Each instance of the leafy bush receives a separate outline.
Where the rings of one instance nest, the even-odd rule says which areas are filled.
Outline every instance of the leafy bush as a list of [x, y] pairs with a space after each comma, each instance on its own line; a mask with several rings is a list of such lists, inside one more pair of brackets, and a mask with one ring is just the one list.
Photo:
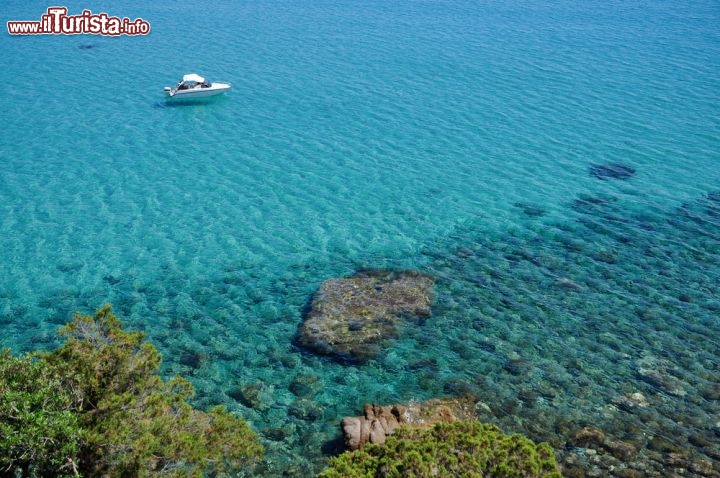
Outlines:
[[77, 456], [81, 435], [77, 411], [72, 396], [63, 388], [61, 378], [43, 361], [33, 356], [12, 357], [8, 351], [1, 351], [0, 356], [0, 470], [20, 470], [24, 476], [39, 470], [53, 470], [56, 476], [67, 476], [73, 473], [71, 460]]
[[[141, 333], [124, 331], [120, 322], [107, 305], [94, 316], [77, 315], [60, 333], [67, 339], [62, 347], [52, 352], [14, 359], [5, 351], [0, 369], [13, 371], [2, 375], [1, 390], [10, 397], [0, 402], [0, 453], [8, 450], [6, 469], [32, 470], [37, 474], [78, 473], [87, 476], [193, 476], [238, 470], [259, 459], [263, 451], [256, 435], [244, 421], [218, 406], [205, 413], [192, 408], [187, 401], [194, 394], [191, 384], [180, 376], [166, 382], [157, 374], [161, 361], [160, 353], [150, 344], [144, 341]], [[33, 426], [36, 420], [33, 415], [19, 423], [10, 412], [17, 407], [33, 411], [52, 434]], [[27, 435], [21, 448], [14, 444], [16, 435], [5, 433], [9, 426], [21, 430], [19, 437]], [[56, 450], [45, 458], [45, 448]]]
[[425, 477], [460, 476], [470, 478], [494, 477], [503, 478], [557, 478], [561, 477], [552, 448], [547, 443], [537, 444], [520, 435], [503, 435], [496, 426], [475, 421], [458, 421], [451, 424], [438, 424], [428, 429], [399, 428], [389, 437], [384, 445], [370, 444], [359, 450], [345, 453], [330, 460], [329, 467], [320, 474], [320, 478]]

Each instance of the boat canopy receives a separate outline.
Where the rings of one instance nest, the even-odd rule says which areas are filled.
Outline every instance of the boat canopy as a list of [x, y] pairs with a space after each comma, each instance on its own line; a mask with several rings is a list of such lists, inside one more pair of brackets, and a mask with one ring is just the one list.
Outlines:
[[183, 76], [183, 82], [191, 82], [204, 83], [205, 79], [197, 74], [193, 73], [191, 74], [187, 74]]

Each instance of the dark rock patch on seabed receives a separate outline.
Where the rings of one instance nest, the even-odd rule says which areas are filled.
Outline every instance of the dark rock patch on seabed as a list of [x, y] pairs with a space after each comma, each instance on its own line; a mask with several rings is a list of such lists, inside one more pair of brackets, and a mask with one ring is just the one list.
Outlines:
[[590, 175], [601, 180], [610, 180], [614, 179], [621, 180], [626, 180], [634, 176], [636, 172], [636, 170], [630, 166], [622, 163], [605, 163], [591, 166], [590, 169]]
[[518, 202], [513, 205], [520, 209], [526, 216], [531, 217], [540, 217], [546, 215], [546, 210], [542, 208], [532, 204], [524, 202]]
[[572, 209], [584, 213], [592, 213], [598, 210], [601, 210], [603, 206], [609, 205], [617, 201], [617, 198], [611, 196], [601, 195], [579, 194], [572, 204]]

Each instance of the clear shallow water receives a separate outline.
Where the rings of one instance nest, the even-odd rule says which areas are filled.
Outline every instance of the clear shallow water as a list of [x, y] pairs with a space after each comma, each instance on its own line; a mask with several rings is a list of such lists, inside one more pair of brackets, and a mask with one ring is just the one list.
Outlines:
[[[707, 194], [720, 190], [720, 11], [715, 3], [565, 2], [412, 2], [389, 6], [387, 2], [251, 3], [181, 4], [128, 2], [107, 13], [149, 20], [153, 31], [147, 38], [1, 37], [0, 60], [13, 84], [7, 85], [0, 134], [0, 317], [3, 344], [19, 352], [55, 344], [55, 330], [76, 310], [89, 312], [109, 301], [129, 326], [143, 329], [165, 355], [167, 372], [191, 376], [201, 405], [225, 403], [263, 430], [285, 427], [290, 432], [280, 441], [269, 440], [269, 474], [280, 474], [290, 460], [300, 476], [323, 465], [320, 446], [334, 436], [339, 419], [369, 401], [384, 403], [466, 392], [479, 393], [494, 413], [487, 418], [539, 438], [563, 437], [558, 416], [578, 425], [592, 422], [630, 440], [639, 421], [650, 433], [669, 435], [713, 461], [712, 451], [687, 444], [689, 435], [712, 432], [720, 411], [709, 390], [719, 382], [717, 348], [718, 217]], [[391, 345], [385, 358], [361, 367], [344, 366], [296, 350], [291, 344], [305, 304], [324, 279], [351, 274], [357, 267], [415, 267], [439, 276], [434, 318]], [[190, 70], [234, 84], [231, 93], [208, 104], [168, 107], [160, 90]], [[615, 397], [639, 390], [651, 399], [651, 418], [605, 410]], [[600, 181], [587, 173], [592, 164], [623, 161], [638, 171], [629, 181]], [[4, 20], [37, 19], [48, 5], [10, 0], [3, 9]], [[296, 374], [315, 374], [320, 385], [306, 403], [288, 389]], [[648, 368], [681, 380], [685, 395], [673, 395], [647, 380]], [[259, 383], [263, 405], [252, 408], [233, 398], [235, 389]], [[103, 11], [97, 4], [73, 2], [69, 12]], [[553, 286], [562, 277], [577, 282], [579, 292]], [[581, 194], [605, 198], [605, 203], [575, 202]], [[530, 405], [528, 390], [540, 397]]]

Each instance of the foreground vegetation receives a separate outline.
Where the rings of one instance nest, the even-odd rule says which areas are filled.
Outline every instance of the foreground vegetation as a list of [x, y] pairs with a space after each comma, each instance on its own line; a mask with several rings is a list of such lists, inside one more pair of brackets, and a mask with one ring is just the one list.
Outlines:
[[[67, 477], [217, 476], [227, 473], [238, 475], [262, 458], [263, 450], [257, 436], [244, 421], [220, 406], [205, 412], [194, 409], [188, 402], [194, 393], [190, 383], [179, 376], [165, 382], [158, 374], [161, 361], [160, 353], [143, 339], [143, 333], [126, 331], [107, 305], [93, 316], [76, 314], [71, 323], [60, 330], [65, 343], [57, 350], [14, 357], [7, 350], [0, 352], [0, 476], [38, 477], [42, 476]], [[450, 424], [440, 424], [428, 429], [396, 429], [383, 446], [372, 444], [332, 459], [320, 478], [461, 476], [466, 477], [560, 477], [553, 450], [546, 444], [537, 445], [521, 435], [503, 435], [497, 427], [475, 421], [460, 421]]]
[[496, 426], [475, 421], [458, 421], [450, 424], [440, 423], [429, 429], [396, 429], [383, 445], [372, 444], [353, 452], [347, 452], [331, 460], [328, 468], [320, 474], [320, 478], [440, 477], [444, 476], [515, 478], [561, 478], [552, 447], [544, 443], [537, 445], [522, 435], [504, 435]]
[[107, 305], [94, 316], [77, 315], [61, 332], [66, 341], [61, 348], [51, 352], [14, 357], [7, 351], [0, 352], [0, 474], [13, 476], [16, 472], [26, 476], [196, 476], [241, 470], [261, 458], [263, 450], [255, 434], [244, 421], [218, 406], [206, 413], [192, 408], [188, 402], [194, 393], [191, 384], [180, 376], [166, 382], [158, 375], [161, 359], [159, 352], [150, 344], [144, 341], [142, 333], [125, 331]]

